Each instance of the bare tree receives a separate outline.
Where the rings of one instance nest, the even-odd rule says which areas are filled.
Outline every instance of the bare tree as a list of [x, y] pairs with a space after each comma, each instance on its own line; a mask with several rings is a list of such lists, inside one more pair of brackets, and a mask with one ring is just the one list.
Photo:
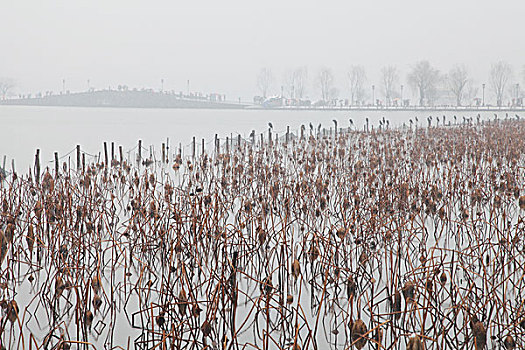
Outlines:
[[395, 88], [398, 82], [398, 78], [397, 68], [394, 66], [386, 66], [381, 69], [382, 79], [382, 83], [383, 85], [385, 98], [387, 105], [391, 105], [391, 103], [395, 93]]
[[322, 100], [326, 102], [330, 100], [334, 95], [337, 91], [334, 87], [334, 77], [332, 71], [328, 68], [324, 68], [319, 71], [317, 78], [317, 82], [322, 96]]
[[257, 86], [263, 97], [266, 98], [270, 88], [273, 81], [273, 76], [271, 70], [267, 68], [262, 68], [259, 73], [257, 77]]
[[286, 70], [283, 77], [283, 81], [282, 84], [285, 94], [291, 98], [294, 98], [295, 92], [295, 80], [294, 71], [290, 70]]
[[308, 76], [308, 71], [306, 66], [305, 66], [297, 68], [294, 72], [294, 80], [295, 84], [294, 93], [294, 97], [297, 98], [302, 99], [305, 95]]
[[283, 86], [286, 91], [287, 95], [291, 98], [299, 98], [299, 99], [303, 98], [305, 92], [307, 79], [307, 67], [301, 67], [294, 70], [289, 70], [285, 72], [283, 80]]
[[508, 82], [511, 77], [512, 73], [512, 69], [510, 65], [503, 61], [499, 61], [499, 62], [492, 64], [490, 72], [490, 83], [495, 95], [496, 95], [497, 106], [502, 106], [505, 94], [505, 90]]
[[366, 73], [364, 67], [360, 65], [355, 65], [350, 68], [350, 72], [348, 73], [348, 77], [350, 88], [351, 100], [351, 104], [355, 104], [355, 103], [364, 99], [365, 94], [364, 85], [366, 81]]
[[463, 102], [466, 101], [468, 101], [470, 106], [475, 97], [476, 98], [477, 97], [479, 92], [479, 88], [475, 86], [475, 84], [471, 81], [469, 81], [469, 82], [464, 90], [463, 97]]
[[9, 92], [15, 85], [13, 80], [9, 78], [0, 78], [0, 95], [3, 100], [5, 100]]
[[525, 84], [525, 65], [523, 65], [522, 70], [522, 79], [524, 86]]
[[470, 83], [470, 78], [466, 66], [462, 65], [455, 65], [450, 71], [447, 78], [448, 85], [450, 90], [455, 97], [457, 106], [461, 106], [463, 100], [467, 93], [467, 87]]
[[437, 86], [441, 80], [441, 76], [440, 72], [436, 68], [432, 67], [428, 61], [420, 61], [414, 66], [408, 76], [408, 81], [414, 90], [416, 90], [419, 96], [419, 105], [423, 106], [426, 100], [430, 103], [436, 95], [437, 91]]

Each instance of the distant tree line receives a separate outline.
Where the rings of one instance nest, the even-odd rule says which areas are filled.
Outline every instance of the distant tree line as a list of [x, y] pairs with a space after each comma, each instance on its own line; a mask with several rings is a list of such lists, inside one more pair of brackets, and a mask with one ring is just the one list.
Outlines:
[[[434, 66], [427, 60], [422, 60], [410, 66], [409, 71], [405, 78], [406, 85], [417, 99], [412, 103], [421, 106], [432, 106], [444, 101], [457, 106], [470, 105], [489, 105], [488, 101], [497, 106], [503, 106], [507, 103], [514, 105], [522, 105], [523, 95], [520, 90], [518, 79], [514, 78], [512, 66], [502, 60], [491, 65], [486, 84], [475, 83], [466, 65], [459, 64], [452, 67], [448, 72], [444, 73]], [[330, 68], [324, 67], [318, 70], [311, 81], [313, 92], [320, 97], [320, 101], [326, 104], [333, 103], [343, 103], [353, 106], [366, 105], [378, 105], [393, 106], [408, 105], [410, 101], [408, 93], [402, 94], [405, 86], [401, 81], [399, 69], [395, 66], [389, 65], [381, 68], [379, 85], [369, 84], [365, 68], [361, 65], [353, 65], [348, 70], [345, 77], [342, 91], [336, 88], [336, 77]], [[280, 84], [280, 92], [276, 88], [276, 79], [269, 68], [262, 68], [257, 76], [257, 85], [260, 95], [258, 100], [263, 100], [271, 96], [277, 96], [290, 99], [305, 99], [308, 82], [308, 71], [306, 67], [300, 67], [285, 72]], [[522, 74], [522, 80], [525, 81], [525, 65]], [[488, 100], [489, 92], [492, 99]]]
[[15, 84], [13, 80], [9, 78], [4, 77], [0, 77], [0, 99], [5, 100], [11, 91], [15, 86]]

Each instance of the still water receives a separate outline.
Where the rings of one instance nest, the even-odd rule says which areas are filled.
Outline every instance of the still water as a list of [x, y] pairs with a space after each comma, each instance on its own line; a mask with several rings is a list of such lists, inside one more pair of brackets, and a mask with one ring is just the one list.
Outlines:
[[[127, 203], [133, 203], [134, 193], [127, 190], [132, 187], [131, 177], [120, 187], [102, 187], [96, 192], [82, 191], [84, 177], [72, 177], [73, 191], [57, 191], [61, 193], [74, 193], [75, 209], [89, 205], [94, 214], [98, 219], [98, 224], [105, 223], [95, 234], [84, 234], [84, 231], [75, 229], [71, 220], [68, 224], [52, 224], [46, 229], [42, 228], [40, 233], [46, 243], [41, 246], [49, 250], [42, 250], [49, 253], [41, 260], [37, 257], [38, 264], [34, 263], [35, 259], [30, 251], [28, 255], [24, 250], [23, 236], [18, 235], [18, 248], [11, 251], [12, 268], [16, 266], [16, 284], [11, 283], [4, 295], [5, 300], [16, 300], [20, 306], [21, 326], [14, 324], [6, 329], [4, 342], [9, 345], [8, 348], [26, 348], [29, 336], [21, 342], [20, 332], [33, 336], [37, 344], [54, 344], [58, 342], [58, 337], [67, 333], [71, 339], [87, 339], [98, 348], [108, 347], [116, 345], [139, 348], [136, 344], [143, 340], [142, 335], [148, 334], [153, 318], [151, 311], [158, 312], [160, 303], [169, 294], [168, 300], [176, 303], [176, 297], [164, 291], [164, 285], [175, 286], [174, 291], [178, 292], [184, 285], [177, 285], [172, 281], [166, 284], [162, 276], [169, 271], [181, 271], [188, 266], [189, 271], [197, 270], [195, 262], [207, 260], [184, 253], [182, 261], [179, 255], [174, 261], [169, 261], [164, 254], [164, 246], [151, 241], [153, 237], [162, 238], [172, 247], [176, 238], [188, 238], [186, 247], [191, 247], [196, 240], [190, 239], [192, 232], [197, 232], [190, 227], [190, 219], [186, 223], [186, 230], [170, 230], [175, 235], [168, 240], [165, 236], [137, 233], [133, 227], [140, 216], [133, 216], [131, 209], [125, 209]], [[216, 133], [221, 139], [239, 135], [247, 139], [252, 129], [259, 133], [267, 131], [269, 121], [273, 126], [273, 130], [282, 136], [289, 125], [292, 132], [297, 133], [301, 125], [305, 125], [308, 134], [311, 122], [316, 129], [319, 124], [326, 128], [333, 127], [333, 120], [337, 120], [339, 128], [349, 128], [351, 118], [355, 128], [362, 130], [368, 116], [371, 126], [377, 127], [380, 119], [390, 120], [390, 126], [399, 126], [418, 116], [419, 125], [427, 125], [428, 112], [390, 112], [378, 111], [372, 112], [324, 111], [280, 111], [248, 110], [244, 111], [216, 110], [107, 109], [83, 108], [2, 107], [0, 111], [0, 156], [6, 155], [9, 160], [7, 167], [9, 169], [11, 159], [15, 159], [18, 172], [24, 175], [32, 163], [35, 149], [41, 149], [44, 166], [52, 166], [53, 152], [58, 151], [65, 161], [70, 157], [74, 163], [74, 153], [69, 154], [79, 143], [83, 150], [91, 154], [98, 154], [102, 149], [104, 141], [113, 142], [123, 146], [124, 150], [134, 149], [138, 139], [142, 139], [145, 146], [153, 145], [158, 152], [161, 143], [169, 138], [173, 150], [181, 144], [185, 152], [191, 152], [190, 143], [193, 136], [199, 140], [205, 138], [208, 150], [212, 147], [213, 138]], [[238, 319], [247, 321], [236, 325], [243, 331], [237, 334], [240, 343], [252, 342], [259, 329], [269, 329], [271, 318], [279, 319], [280, 314], [275, 307], [266, 316], [266, 323], [262, 314], [252, 312], [257, 304], [260, 309], [264, 305], [257, 301], [261, 294], [260, 283], [253, 283], [254, 278], [261, 280], [260, 276], [271, 275], [271, 271], [279, 270], [279, 266], [289, 266], [289, 262], [283, 265], [280, 261], [275, 259], [277, 245], [270, 249], [263, 249], [256, 249], [246, 246], [252, 257], [244, 262], [238, 285], [242, 292], [239, 298]], [[303, 265], [306, 278], [302, 281], [288, 283], [286, 291], [297, 298], [297, 305], [304, 305], [305, 310], [310, 310], [304, 316], [306, 321], [317, 326], [316, 317], [322, 314], [319, 335], [314, 335], [321, 349], [327, 348], [332, 344], [334, 348], [349, 343], [346, 318], [341, 317], [343, 309], [347, 309], [349, 304], [343, 304], [338, 313], [327, 307], [321, 309], [324, 292], [320, 288], [315, 289], [305, 282], [309, 280], [307, 273], [318, 274], [319, 270], [315, 270], [311, 265]], [[85, 275], [77, 279], [82, 282], [74, 285], [80, 285], [85, 303], [84, 308], [91, 308], [91, 303], [95, 312], [93, 326], [88, 329], [80, 330], [78, 319], [73, 318], [73, 307], [80, 304], [78, 297], [70, 290], [59, 292], [65, 294], [63, 299], [59, 293], [57, 299], [61, 301], [54, 304], [50, 298], [57, 295], [57, 276], [65, 274], [61, 268], [62, 260], [67, 261], [68, 257], [76, 257], [84, 246], [87, 253], [85, 259]], [[306, 245], [300, 246], [301, 239], [310, 240], [309, 232], [327, 233], [329, 228], [340, 225], [340, 218], [335, 206], [332, 214], [325, 219], [317, 219], [312, 212], [305, 216], [308, 229], [304, 236], [298, 220], [291, 220], [292, 223], [283, 223], [273, 224], [273, 215], [271, 220], [272, 228], [268, 242], [279, 243], [280, 236], [274, 233], [289, 230], [290, 250], [285, 254], [289, 258], [308, 254], [303, 249]], [[215, 277], [206, 279], [202, 284], [200, 280], [200, 274], [194, 276], [186, 282], [186, 288], [191, 285], [196, 299], [203, 305], [202, 315], [194, 325], [197, 330], [213, 310], [213, 304], [208, 302], [216, 281]], [[214, 225], [216, 232], [226, 232], [233, 227], [235, 233], [242, 231], [237, 231], [241, 201], [247, 194], [229, 195], [220, 200], [231, 203], [231, 209], [226, 209], [216, 217], [224, 218], [220, 224], [221, 230], [217, 230], [219, 225]], [[436, 260], [444, 261], [443, 265], [449, 265], [449, 249], [469, 249], [470, 240], [462, 246], [449, 243], [449, 237], [457, 237], [464, 228], [459, 224], [453, 230], [449, 224], [444, 232], [452, 232], [451, 236], [447, 236], [442, 240], [427, 240], [432, 246], [432, 251], [443, 252], [443, 257], [434, 252]], [[10, 197], [19, 193], [25, 204], [18, 207], [28, 211], [25, 217], [33, 217], [31, 213], [36, 206], [35, 202], [39, 196], [29, 196], [29, 186], [17, 191], [1, 193], [17, 204], [19, 199]], [[92, 277], [102, 275], [102, 286], [105, 294], [100, 311], [96, 311], [100, 306], [95, 306], [95, 298], [87, 295], [94, 289]], [[386, 300], [385, 286], [391, 285], [391, 281], [383, 281], [378, 269], [374, 269], [370, 276], [373, 284], [377, 282], [379, 293], [376, 300]], [[290, 322], [287, 326], [277, 329], [276, 334], [281, 334], [280, 343], [290, 346], [294, 335]], [[229, 266], [219, 259], [206, 267], [204, 276], [216, 276], [219, 269], [228, 270]], [[360, 252], [359, 259], [365, 261], [366, 254], [350, 244], [351, 250], [355, 256], [342, 254], [345, 258], [343, 265], [350, 263], [350, 268]], [[203, 245], [205, 253], [220, 251], [218, 235]], [[426, 221], [422, 220], [412, 227], [413, 232], [422, 232], [429, 227], [432, 235], [432, 228], [436, 221]], [[190, 212], [192, 200], [184, 203], [185, 191], [181, 191], [178, 199], [169, 202], [188, 204], [180, 207], [180, 212]], [[163, 165], [157, 169], [157, 179], [161, 179], [169, 172], [173, 174], [170, 166]], [[218, 172], [205, 179], [201, 188], [210, 189], [212, 184], [205, 181], [213, 181], [222, 174]], [[255, 237], [256, 228], [255, 221], [247, 226], [246, 237]], [[249, 190], [248, 194], [259, 193], [257, 188], [266, 186], [260, 181], [256, 187], [242, 186], [243, 190]], [[487, 224], [484, 227], [480, 226], [479, 231], [483, 233], [478, 241], [486, 241], [482, 237], [493, 234], [488, 230], [491, 226]], [[141, 221], [137, 221], [139, 226], [156, 233], [161, 225], [146, 226]], [[299, 172], [293, 171], [288, 176], [282, 178], [284, 183], [292, 183]], [[511, 294], [497, 300], [517, 300], [515, 287], [510, 289]], [[378, 311], [386, 319], [389, 312], [386, 301]], [[243, 240], [233, 242], [231, 247], [244, 245], [244, 235], [232, 236]], [[344, 290], [337, 287], [334, 291], [335, 298], [326, 300], [336, 300], [339, 294], [344, 295]], [[158, 183], [158, 190], [152, 192], [160, 195], [165, 188], [163, 183]], [[403, 228], [409, 243], [411, 237], [420, 237]], [[443, 112], [433, 112], [433, 125], [439, 115], [442, 120]], [[100, 203], [113, 204], [117, 194], [116, 205], [110, 210]], [[32, 264], [20, 264], [19, 256], [23, 256]], [[357, 137], [348, 140], [347, 148], [356, 143]], [[304, 340], [309, 332], [304, 326], [301, 331]], [[443, 310], [453, 310], [447, 301], [443, 305]], [[25, 232], [24, 220], [20, 220], [20, 232]], [[460, 317], [454, 319], [454, 323], [462, 324], [464, 320]], [[464, 256], [475, 256], [473, 261], [480, 262], [479, 257], [469, 253]], [[398, 276], [405, 276], [408, 271], [402, 268]], [[447, 113], [447, 120], [454, 122], [454, 116]], [[456, 285], [463, 284], [461, 277], [456, 277]], [[485, 120], [493, 115], [486, 113], [480, 116]], [[392, 266], [385, 265], [385, 271], [394, 271]], [[149, 197], [145, 196], [145, 205], [151, 205]], [[17, 182], [17, 185], [26, 186], [29, 182]], [[153, 191], [142, 189], [140, 193], [147, 194]], [[401, 228], [388, 229], [394, 232], [401, 232]], [[476, 124], [476, 113], [464, 116], [473, 117]], [[219, 348], [219, 343], [212, 343], [212, 348]], [[506, 270], [514, 276], [517, 270]], [[365, 227], [366, 220], [356, 226]], [[88, 335], [83, 338], [79, 335], [82, 331]], [[463, 121], [463, 115], [458, 116], [457, 121]], [[167, 221], [173, 217], [164, 213]], [[129, 228], [134, 232], [129, 240]], [[386, 333], [387, 341], [393, 341], [391, 337]], [[475, 280], [476, 284], [482, 285], [482, 280]], [[440, 176], [439, 172], [433, 172], [432, 176]], [[502, 228], [498, 228], [498, 232], [508, 232]], [[404, 343], [399, 343], [398, 348], [403, 349]], [[343, 189], [343, 194], [349, 193], [349, 189]], [[423, 323], [432, 321], [423, 317]], [[375, 203], [376, 197], [371, 197], [370, 201]], [[337, 194], [337, 187], [330, 190]], [[148, 249], [156, 253], [150, 256]], [[145, 254], [129, 258], [141, 252]], [[478, 251], [483, 252], [483, 248], [477, 247]], [[61, 241], [49, 239], [58, 237]], [[109, 171], [119, 171], [116, 167]], [[465, 182], [470, 177], [464, 175]], [[439, 183], [436, 179], [432, 179], [433, 183]], [[350, 310], [350, 320], [354, 316]], [[61, 234], [63, 228], [67, 234]], [[54, 338], [50, 338], [47, 334], [52, 334]], [[35, 278], [32, 282], [28, 276]], [[220, 334], [215, 328], [214, 333]], [[99, 185], [102, 176], [100, 172]], [[414, 255], [414, 261], [419, 260]], [[514, 209], [508, 213], [515, 213]], [[509, 288], [502, 288], [508, 292]], [[282, 188], [291, 188], [287, 185]], [[385, 249], [384, 256], [388, 254]], [[186, 315], [185, 311], [179, 313]], [[160, 203], [160, 198], [155, 199]], [[151, 261], [144, 259], [149, 257]], [[143, 261], [150, 264], [142, 264]], [[83, 311], [78, 315], [84, 315]], [[317, 301], [320, 296], [321, 302]], [[112, 313], [115, 309], [117, 314]], [[272, 346], [266, 348], [277, 348]]]
[[[63, 161], [69, 160], [65, 156], [79, 144], [84, 152], [96, 155], [103, 150], [103, 142], [114, 142], [116, 146], [121, 145], [125, 152], [136, 146], [139, 139], [143, 139], [143, 145], [147, 147], [151, 145], [159, 152], [162, 143], [168, 139], [173, 152], [181, 146], [189, 155], [191, 139], [195, 136], [199, 146], [205, 138], [206, 147], [213, 147], [213, 140], [216, 133], [220, 139], [240, 135], [247, 139], [253, 129], [257, 135], [268, 131], [268, 122], [272, 123], [275, 132], [282, 136], [290, 125], [290, 131], [297, 134], [302, 124], [309, 133], [310, 123], [316, 128], [320, 124], [325, 128], [333, 127], [333, 120], [338, 121], [338, 127], [346, 128], [350, 126], [349, 118], [353, 121], [355, 127], [362, 130], [367, 116], [371, 126], [378, 127], [378, 121], [384, 117], [389, 121], [391, 126], [401, 125], [418, 116], [420, 125], [427, 125], [427, 116], [434, 114], [434, 124], [437, 116], [447, 115], [447, 120], [453, 121], [453, 115], [449, 112], [432, 111], [308, 111], [286, 110], [209, 110], [110, 108], [47, 107], [0, 106], [0, 161], [6, 155], [7, 163], [6, 168], [11, 170], [11, 159], [15, 159], [15, 166], [18, 173], [26, 173], [29, 166], [33, 165], [36, 148], [41, 150], [42, 163], [51, 165], [54, 158], [54, 152], [58, 152]], [[458, 123], [464, 116], [476, 118], [477, 112], [460, 112], [457, 117]], [[481, 113], [483, 119], [492, 118], [492, 113]], [[73, 165], [75, 155], [71, 152], [71, 161]]]

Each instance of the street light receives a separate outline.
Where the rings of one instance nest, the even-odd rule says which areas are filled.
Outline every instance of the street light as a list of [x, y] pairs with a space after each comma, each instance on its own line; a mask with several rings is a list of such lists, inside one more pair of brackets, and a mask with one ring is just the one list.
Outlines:
[[161, 79], [161, 92], [163, 92], [164, 88], [163, 90], [164, 83], [164, 79]]
[[519, 98], [519, 83], [516, 83], [516, 103]]
[[482, 92], [482, 106], [485, 106], [485, 88], [486, 84], [484, 82], [482, 85], [483, 94]]
[[400, 93], [401, 97], [400, 95], [401, 101], [401, 106], [403, 106], [403, 91], [404, 85], [401, 85], [401, 95]]
[[372, 105], [375, 106], [375, 85], [372, 85]]

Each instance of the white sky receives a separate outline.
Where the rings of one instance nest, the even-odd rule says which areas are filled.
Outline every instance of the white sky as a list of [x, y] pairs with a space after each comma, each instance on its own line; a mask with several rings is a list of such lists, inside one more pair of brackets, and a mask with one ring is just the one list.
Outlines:
[[[311, 81], [321, 66], [331, 67], [336, 75], [336, 83], [342, 95], [347, 95], [345, 73], [352, 64], [364, 64], [371, 84], [379, 85], [379, 69], [386, 64], [398, 65], [403, 81], [411, 65], [418, 60], [427, 59], [444, 73], [457, 63], [467, 64], [478, 83], [486, 82], [490, 64], [503, 59], [514, 65], [514, 81], [521, 80], [525, 54], [524, 30], [525, 0], [444, 0], [436, 1], [414, 0], [365, 0], [355, 1], [275, 0], [259, 1], [237, 0], [146, 0], [0, 0], [0, 75], [15, 78], [20, 92], [59, 91], [65, 77], [67, 88], [73, 91], [87, 89], [87, 78], [96, 89], [124, 84], [131, 86], [160, 88], [160, 79], [165, 78], [165, 89], [185, 90], [187, 78], [191, 80], [191, 89], [206, 92], [215, 91], [225, 93], [228, 98], [251, 98], [256, 92], [256, 75], [260, 68], [267, 66], [274, 71], [277, 93], [285, 70], [304, 65], [308, 67]], [[318, 95], [316, 87], [309, 85], [307, 95], [314, 97]]]

